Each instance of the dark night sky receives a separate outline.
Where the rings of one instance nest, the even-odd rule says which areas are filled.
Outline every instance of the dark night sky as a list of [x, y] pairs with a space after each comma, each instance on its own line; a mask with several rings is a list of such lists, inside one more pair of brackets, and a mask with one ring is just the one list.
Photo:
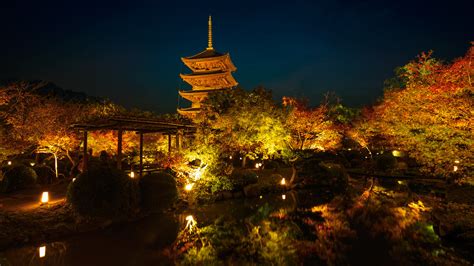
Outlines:
[[391, 76], [395, 67], [405, 64], [422, 51], [433, 49], [436, 57], [448, 60], [464, 55], [474, 37], [473, 1], [442, 1], [438, 5], [430, 1], [356, 1], [231, 1], [154, 1], [57, 1], [12, 1], [0, 4], [0, 80], [12, 78], [27, 79], [39, 79], [51, 81], [63, 88], [109, 98], [128, 107], [136, 107], [161, 112], [173, 112], [177, 104], [177, 88], [185, 86], [180, 80], [178, 74], [187, 71], [179, 57], [192, 55], [201, 51], [207, 46], [207, 15], [212, 14], [214, 27], [214, 47], [221, 52], [229, 52], [238, 69], [234, 76], [242, 87], [248, 89], [261, 85], [273, 90], [277, 98], [286, 95], [309, 98], [316, 105], [324, 92], [335, 91], [347, 105], [356, 106], [369, 104], [382, 95], [383, 81]]

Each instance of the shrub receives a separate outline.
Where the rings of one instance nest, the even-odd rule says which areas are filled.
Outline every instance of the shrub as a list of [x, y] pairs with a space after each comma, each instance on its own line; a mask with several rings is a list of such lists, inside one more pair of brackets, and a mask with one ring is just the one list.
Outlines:
[[87, 171], [77, 176], [76, 180], [70, 184], [67, 194], [68, 201], [76, 212], [82, 216], [91, 217], [116, 217], [129, 214], [138, 206], [139, 194], [137, 181], [129, 177], [124, 173], [119, 170], [110, 167], [102, 166], [93, 166]]
[[36, 184], [37, 176], [34, 170], [29, 167], [21, 165], [17, 165], [9, 168], [5, 168], [4, 177], [1, 183], [0, 191], [5, 193], [12, 192], [18, 190], [32, 187]]
[[158, 172], [160, 173], [149, 174], [142, 177], [139, 182], [140, 186], [141, 198], [141, 205], [146, 209], [154, 211], [157, 210], [162, 210], [168, 208], [177, 200], [178, 194], [175, 179], [171, 174], [163, 172]]
[[230, 177], [225, 176], [221, 175], [215, 175], [208, 172], [205, 176], [196, 182], [193, 188], [193, 193], [191, 193], [194, 198], [201, 202], [209, 202], [215, 200], [218, 196], [218, 192], [227, 191], [233, 190], [234, 186]]
[[54, 170], [49, 167], [50, 166], [42, 165], [38, 165], [33, 168], [37, 175], [38, 176], [37, 181], [38, 184], [49, 184], [56, 180], [55, 174]]
[[257, 183], [258, 179], [257, 175], [254, 171], [250, 170], [239, 170], [233, 172], [230, 178], [230, 182], [231, 181], [234, 188], [235, 189], [241, 189], [247, 185]]
[[376, 157], [376, 166], [377, 170], [384, 171], [395, 169], [397, 165], [397, 159], [390, 153], [385, 153]]
[[329, 187], [334, 192], [340, 193], [346, 191], [348, 184], [348, 175], [345, 170], [344, 166], [336, 163], [328, 162], [319, 162], [319, 160], [310, 159], [302, 162], [298, 167], [300, 170], [298, 173], [299, 177], [303, 178], [305, 183], [307, 183], [318, 186], [323, 187]]
[[264, 165], [265, 169], [279, 169], [280, 167], [279, 163], [276, 161], [268, 161], [267, 163], [266, 161]]

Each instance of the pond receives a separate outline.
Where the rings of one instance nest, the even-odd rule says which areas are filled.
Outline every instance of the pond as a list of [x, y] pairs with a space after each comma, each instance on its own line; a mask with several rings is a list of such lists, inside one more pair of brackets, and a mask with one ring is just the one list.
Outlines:
[[238, 223], [248, 217], [255, 215], [262, 206], [271, 206], [275, 209], [283, 209], [292, 210], [302, 207], [311, 207], [328, 201], [328, 197], [322, 197], [311, 191], [293, 191], [282, 194], [264, 195], [258, 198], [250, 199], [238, 199], [218, 202], [213, 204], [198, 207], [194, 209], [188, 209], [180, 213], [154, 214], [134, 223], [113, 226], [105, 230], [73, 236], [62, 240], [34, 246], [27, 246], [6, 250], [0, 253], [0, 265], [125, 265], [170, 265], [174, 262], [163, 254], [164, 250], [172, 245], [181, 230], [186, 229], [186, 218], [191, 214], [198, 227], [213, 223], [218, 217], [225, 217]]

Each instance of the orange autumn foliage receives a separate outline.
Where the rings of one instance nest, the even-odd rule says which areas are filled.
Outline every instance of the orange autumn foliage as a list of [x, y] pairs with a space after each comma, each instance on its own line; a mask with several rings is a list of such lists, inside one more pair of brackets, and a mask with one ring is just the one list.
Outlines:
[[[359, 132], [365, 132], [367, 137], [378, 135], [383, 136], [391, 147], [403, 150], [419, 162], [427, 173], [458, 177], [472, 177], [474, 166], [474, 107], [474, 91], [472, 78], [474, 74], [474, 46], [471, 46], [465, 56], [455, 60], [449, 64], [445, 64], [431, 57], [431, 53], [423, 53], [415, 60], [400, 68], [398, 77], [400, 88], [391, 88], [385, 92], [383, 100], [371, 110], [366, 113], [363, 122], [358, 125]], [[453, 166], [458, 161], [457, 171], [453, 171]]]

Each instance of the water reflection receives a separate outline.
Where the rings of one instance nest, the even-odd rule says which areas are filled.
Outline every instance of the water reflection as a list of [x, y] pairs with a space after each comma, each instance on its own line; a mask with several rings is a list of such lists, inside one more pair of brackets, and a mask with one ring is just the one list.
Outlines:
[[[155, 214], [135, 223], [114, 226], [99, 232], [93, 232], [69, 237], [63, 240], [49, 243], [10, 249], [0, 253], [0, 266], [13, 265], [105, 265], [173, 265], [172, 259], [165, 255], [164, 251], [175, 243], [179, 235], [185, 231], [189, 234], [198, 227], [203, 227], [212, 223], [223, 216], [227, 220], [231, 220], [238, 224], [245, 219], [255, 216], [261, 206], [270, 206], [274, 210], [280, 210], [284, 212], [290, 212], [302, 207], [313, 206], [328, 200], [317, 195], [310, 191], [302, 192], [289, 191], [283, 194], [267, 195], [252, 199], [243, 199], [219, 202], [210, 205], [197, 207], [178, 214]], [[40, 257], [40, 246], [45, 246], [44, 257]]]

